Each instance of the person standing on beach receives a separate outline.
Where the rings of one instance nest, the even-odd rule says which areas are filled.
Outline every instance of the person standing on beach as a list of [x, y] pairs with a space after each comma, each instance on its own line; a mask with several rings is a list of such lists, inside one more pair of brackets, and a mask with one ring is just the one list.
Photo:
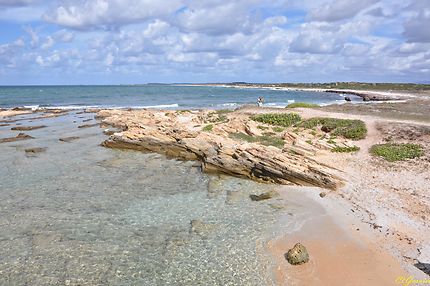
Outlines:
[[257, 104], [260, 108], [263, 104], [264, 100], [264, 98], [260, 96], [257, 101]]

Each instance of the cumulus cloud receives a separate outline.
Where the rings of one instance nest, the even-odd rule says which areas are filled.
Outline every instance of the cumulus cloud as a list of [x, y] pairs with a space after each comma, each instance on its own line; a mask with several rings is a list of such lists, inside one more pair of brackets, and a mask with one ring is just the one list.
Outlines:
[[23, 6], [31, 4], [31, 3], [35, 1], [31, 0], [0, 0], [0, 7], [12, 7]]
[[430, 3], [426, 0], [417, 0], [408, 7], [408, 11], [412, 14], [404, 23], [404, 29], [403, 34], [409, 42], [430, 42], [430, 29], [427, 27], [430, 27]]
[[311, 11], [310, 16], [310, 20], [320, 21], [333, 22], [346, 19], [353, 17], [359, 13], [359, 12], [373, 4], [374, 4], [380, 1], [376, 0], [359, 0], [361, 1], [353, 0], [341, 0], [337, 1], [333, 1], [327, 2]]
[[[0, 73], [6, 69], [44, 71], [58, 73], [58, 69], [84, 75], [93, 74], [110, 74], [125, 77], [134, 74], [148, 77], [155, 81], [190, 81], [204, 78], [210, 81], [248, 80], [261, 81], [303, 80], [326, 81], [347, 79], [352, 80], [388, 80], [392, 77], [414, 80], [430, 76], [430, 38], [427, 29], [430, 14], [427, 0], [380, 1], [326, 0], [241, 0], [233, 1], [211, 0], [159, 0], [64, 0], [52, 1], [47, 8], [29, 1], [10, 1], [0, 0], [0, 6], [6, 9], [0, 9], [0, 18], [16, 25], [22, 36], [15, 42], [2, 41], [0, 47]], [[44, 15], [42, 23], [32, 16], [32, 22], [28, 22], [28, 15]]]
[[165, 0], [156, 1], [146, 0], [85, 0], [80, 2], [69, 1], [62, 4], [44, 15], [45, 20], [52, 23], [71, 28], [83, 30], [100, 28], [105, 29], [114, 29], [125, 24], [137, 23], [155, 18], [162, 18], [174, 12], [182, 6], [180, 0], [173, 0], [169, 1]]

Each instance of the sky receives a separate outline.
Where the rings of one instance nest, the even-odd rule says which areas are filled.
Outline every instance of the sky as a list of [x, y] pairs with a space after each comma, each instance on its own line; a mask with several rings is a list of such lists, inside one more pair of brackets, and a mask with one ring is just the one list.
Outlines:
[[134, 84], [156, 82], [170, 83], [179, 82], [227, 82], [236, 81], [259, 82], [324, 82], [345, 81], [430, 83], [430, 0], [239, 0], [235, 1], [213, 0], [0, 0], [0, 85], [55, 84]]

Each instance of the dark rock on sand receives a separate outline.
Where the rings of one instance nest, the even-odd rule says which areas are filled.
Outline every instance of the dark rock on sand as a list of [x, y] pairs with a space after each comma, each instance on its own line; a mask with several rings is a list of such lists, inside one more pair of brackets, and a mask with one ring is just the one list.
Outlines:
[[326, 133], [332, 132], [331, 131], [335, 128], [327, 126], [325, 126], [325, 125], [321, 127], [321, 131], [325, 132]]
[[251, 200], [254, 201], [258, 201], [270, 199], [277, 195], [277, 192], [272, 190], [273, 191], [270, 191], [263, 193], [259, 195], [253, 195], [255, 194], [250, 195]]
[[290, 264], [295, 265], [299, 265], [305, 263], [309, 261], [309, 255], [306, 249], [301, 243], [298, 243], [284, 255], [286, 259]]
[[323, 198], [328, 194], [326, 192], [322, 192], [318, 195], [322, 198]]
[[59, 141], [64, 142], [70, 142], [78, 139], [81, 137], [74, 136], [70, 136], [72, 137], [67, 137], [59, 138]]
[[24, 150], [27, 153], [34, 154], [44, 152], [48, 149], [45, 147], [35, 147], [33, 148], [28, 148]]
[[100, 125], [97, 123], [94, 124], [84, 124], [77, 127], [80, 128], [88, 128]]
[[18, 131], [27, 131], [43, 128], [47, 127], [44, 125], [39, 125], [37, 126], [20, 126], [12, 127], [11, 130]]
[[12, 142], [17, 141], [30, 139], [34, 139], [35, 138], [31, 136], [23, 133], [19, 133], [16, 137], [2, 138], [0, 139], [0, 143]]

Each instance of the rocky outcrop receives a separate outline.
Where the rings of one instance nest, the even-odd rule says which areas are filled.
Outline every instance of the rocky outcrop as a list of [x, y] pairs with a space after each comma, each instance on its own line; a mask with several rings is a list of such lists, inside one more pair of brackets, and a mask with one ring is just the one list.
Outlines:
[[[363, 101], [379, 101], [396, 100], [400, 100], [401, 98], [400, 97], [393, 94], [389, 94], [380, 92], [370, 91], [345, 90], [327, 89], [328, 90], [324, 90], [324, 92], [333, 93], [354, 95], [362, 98]], [[346, 102], [347, 101], [351, 101], [351, 97], [345, 97]]]
[[282, 184], [310, 185], [331, 189], [335, 189], [342, 185], [342, 181], [334, 168], [321, 164], [310, 157], [282, 150], [272, 146], [264, 146], [257, 143], [242, 142], [228, 137], [229, 132], [244, 129], [244, 123], [232, 116], [229, 123], [222, 123], [226, 126], [217, 125], [216, 132], [201, 132], [201, 127], [204, 123], [205, 111], [184, 114], [171, 112], [147, 110], [133, 111], [103, 110], [97, 113], [97, 118], [104, 118], [102, 122], [126, 130], [114, 134], [107, 140], [103, 142], [103, 146], [111, 148], [121, 148], [160, 153], [172, 157], [185, 160], [198, 160], [202, 162], [202, 169], [207, 172], [219, 172], [235, 176], [251, 178], [251, 179]]
[[285, 257], [290, 264], [295, 265], [299, 265], [305, 263], [309, 261], [309, 255], [306, 248], [300, 243], [296, 243], [293, 248], [289, 250], [288, 251], [285, 255]]

